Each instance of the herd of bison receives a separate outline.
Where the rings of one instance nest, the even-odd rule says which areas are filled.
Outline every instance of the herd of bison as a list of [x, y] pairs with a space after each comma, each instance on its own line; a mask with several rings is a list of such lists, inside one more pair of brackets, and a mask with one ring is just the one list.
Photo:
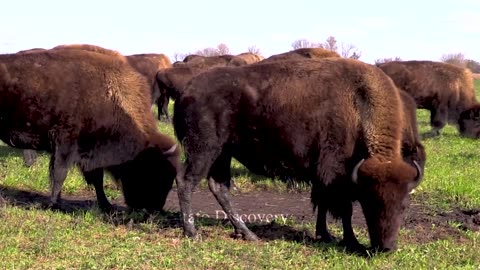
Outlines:
[[[317, 48], [303, 48], [265, 58], [251, 53], [208, 57], [190, 54], [183, 61], [173, 63], [163, 54], [126, 55], [91, 44], [60, 45], [51, 49], [33, 49], [0, 56], [0, 140], [12, 147], [23, 149], [25, 165], [34, 164], [37, 150], [50, 153], [49, 174], [51, 185], [50, 208], [61, 207], [61, 189], [70, 167], [78, 166], [86, 182], [94, 187], [98, 205], [105, 213], [114, 210], [104, 193], [103, 176], [106, 171], [121, 188], [125, 204], [131, 209], [163, 210], [175, 180], [184, 234], [189, 237], [196, 238], [195, 220], [198, 203], [192, 196], [201, 179], [207, 178], [209, 189], [232, 225], [237, 236], [249, 240], [258, 240], [257, 234], [245, 225], [245, 220], [230, 199], [231, 163], [233, 157], [251, 172], [273, 178], [306, 182], [311, 185], [310, 201], [317, 213], [315, 236], [317, 241], [330, 242], [334, 240], [327, 227], [327, 213], [341, 220], [343, 229], [342, 245], [350, 252], [393, 251], [397, 246], [397, 239], [409, 202], [409, 195], [422, 180], [426, 155], [417, 127], [416, 108], [424, 108], [431, 112], [429, 136], [438, 136], [447, 123], [456, 125], [462, 136], [480, 138], [480, 104], [475, 97], [472, 75], [469, 70], [444, 63], [429, 61], [392, 61], [375, 66], [357, 60], [342, 58], [337, 53]], [[353, 204], [359, 202], [368, 230], [371, 245], [368, 249], [359, 243], [352, 228]], [[152, 109], [155, 103], [158, 107], [158, 120], [172, 122], [176, 138], [160, 133]], [[168, 100], [175, 100], [172, 118], [168, 112]]]

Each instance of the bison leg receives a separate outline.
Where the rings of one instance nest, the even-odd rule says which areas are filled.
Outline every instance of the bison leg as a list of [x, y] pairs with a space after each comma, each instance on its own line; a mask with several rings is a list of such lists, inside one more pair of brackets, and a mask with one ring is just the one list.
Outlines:
[[216, 199], [219, 203], [228, 217], [230, 221], [233, 225], [235, 229], [235, 234], [238, 236], [243, 236], [247, 240], [255, 241], [259, 238], [250, 230], [249, 230], [241, 218], [236, 209], [233, 208], [230, 199], [229, 192], [231, 177], [230, 173], [231, 157], [222, 154], [214, 163], [210, 170], [208, 177], [209, 188], [214, 195]]
[[58, 208], [61, 197], [61, 191], [63, 184], [68, 172], [69, 166], [70, 168], [69, 154], [67, 150], [60, 147], [60, 149], [55, 149], [52, 154], [49, 166], [49, 173], [51, 185], [51, 201], [50, 206], [54, 208]]
[[25, 149], [27, 150], [23, 150], [23, 157], [24, 163], [26, 167], [30, 167], [34, 164], [37, 157], [36, 151], [35, 150], [31, 150]]
[[430, 121], [432, 128], [432, 129], [427, 135], [428, 137], [432, 137], [440, 135], [440, 130], [446, 125], [448, 114], [447, 109], [442, 107], [438, 107], [438, 108], [431, 109]]
[[163, 116], [165, 117], [165, 121], [169, 122], [170, 121], [168, 109], [169, 100], [168, 97], [166, 98], [163, 96], [162, 96], [157, 99], [158, 118], [159, 121], [162, 121]]
[[183, 222], [184, 233], [187, 237], [196, 238], [196, 231], [194, 223], [194, 215], [191, 206], [191, 198], [193, 191], [200, 181], [206, 174], [210, 165], [204, 162], [210, 159], [204, 155], [201, 155], [195, 158], [188, 157], [185, 163], [184, 173], [182, 169], [177, 173], [176, 182], [180, 208], [182, 214]]
[[327, 213], [328, 209], [323, 205], [325, 204], [322, 204], [318, 206], [317, 220], [316, 225], [316, 231], [315, 235], [318, 240], [325, 243], [329, 243], [335, 240], [335, 237], [334, 237], [329, 233], [327, 225]]
[[111, 212], [113, 209], [113, 207], [108, 200], [105, 194], [103, 184], [103, 175], [104, 177], [103, 169], [94, 169], [96, 170], [88, 171], [83, 171], [82, 169], [82, 173], [87, 184], [93, 185], [96, 193], [97, 201], [99, 208], [104, 212]]
[[351, 202], [347, 202], [343, 208], [343, 212], [341, 216], [342, 220], [343, 234], [343, 239], [340, 244], [345, 246], [348, 251], [356, 253], [365, 253], [366, 251], [365, 247], [359, 243], [354, 233], [351, 220], [353, 212]]

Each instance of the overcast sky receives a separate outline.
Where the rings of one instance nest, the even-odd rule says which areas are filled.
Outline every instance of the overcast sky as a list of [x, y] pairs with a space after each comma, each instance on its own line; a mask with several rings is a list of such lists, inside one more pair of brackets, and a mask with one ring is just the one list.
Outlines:
[[421, 59], [438, 60], [443, 54], [462, 53], [469, 59], [480, 61], [480, 0], [438, 0], [434, 1], [410, 0], [397, 1], [357, 0], [324, 1], [318, 0], [273, 1], [251, 0], [184, 0], [112, 1], [90, 0], [73, 1], [41, 0], [2, 0], [0, 4], [1, 13], [0, 20], [0, 53], [10, 53], [35, 47], [50, 48], [60, 44], [85, 43], [97, 45], [116, 50], [124, 54], [145, 53], [164, 53], [171, 57], [176, 53], [186, 53], [223, 43], [227, 45], [233, 54], [244, 52], [251, 46], [256, 46], [266, 56], [292, 50], [291, 43], [298, 39], [306, 39], [315, 42], [323, 42], [329, 36], [334, 36], [339, 43], [356, 45], [362, 54], [361, 60], [372, 63], [375, 59], [398, 56], [405, 60]]

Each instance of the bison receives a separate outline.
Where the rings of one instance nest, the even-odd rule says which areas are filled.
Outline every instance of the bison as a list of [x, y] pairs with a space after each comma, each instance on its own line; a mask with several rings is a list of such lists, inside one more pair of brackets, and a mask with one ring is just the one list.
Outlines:
[[312, 204], [318, 211], [316, 230], [316, 238], [327, 242], [333, 239], [327, 228], [326, 219], [327, 211], [343, 220], [343, 244], [351, 251], [366, 251], [356, 238], [351, 225], [352, 201], [359, 201], [366, 219], [372, 247], [384, 251], [394, 250], [410, 191], [418, 185], [422, 177], [425, 154], [416, 130], [415, 108], [402, 101], [401, 94], [389, 77], [376, 67], [351, 59], [331, 58], [320, 60], [280, 61], [256, 64], [235, 68], [219, 68], [202, 73], [191, 80], [175, 102], [173, 121], [176, 136], [183, 146], [186, 159], [183, 170], [177, 175], [178, 194], [183, 220], [184, 234], [189, 237], [196, 237], [191, 201], [192, 191], [203, 177], [207, 177], [210, 189], [234, 226], [236, 234], [250, 240], [259, 239], [246, 226], [231, 203], [229, 196], [231, 158], [235, 158], [253, 173], [284, 179], [296, 179], [312, 183]]
[[[126, 56], [128, 61], [131, 66], [146, 78], [148, 82], [151, 87], [152, 99], [152, 106], [154, 103], [159, 104], [160, 92], [156, 83], [156, 75], [158, 71], [172, 66], [170, 59], [164, 54], [158, 54], [151, 53], [147, 54], [138, 54], [130, 55]], [[161, 120], [162, 116], [167, 114], [169, 112], [164, 112], [167, 108], [162, 107], [158, 106], [158, 120]]]
[[416, 102], [418, 108], [426, 109], [430, 111], [430, 122], [432, 129], [426, 136], [435, 136], [439, 135], [442, 128], [448, 123], [456, 125], [459, 130], [461, 135], [476, 138], [480, 138], [480, 105], [475, 96], [472, 74], [469, 70], [446, 63], [430, 61], [392, 61], [385, 63], [379, 64], [378, 67], [391, 77], [395, 84], [401, 89], [412, 95]]
[[195, 76], [207, 70], [218, 67], [233, 66], [233, 67], [247, 65], [258, 61], [263, 58], [258, 55], [250, 53], [244, 53], [236, 56], [230, 55], [213, 56], [209, 57], [194, 55], [186, 56], [183, 62], [178, 62], [174, 63], [173, 67], [158, 71], [156, 78], [160, 93], [160, 97], [157, 103], [159, 109], [168, 121], [169, 120], [168, 107], [169, 100], [171, 99], [175, 100], [186, 84]]
[[94, 186], [99, 207], [105, 211], [112, 208], [103, 191], [103, 177], [104, 171], [112, 174], [114, 179], [121, 185], [126, 204], [132, 208], [146, 208], [152, 210], [161, 210], [174, 180], [179, 162], [179, 152], [173, 139], [158, 132], [155, 119], [150, 109], [150, 98], [149, 86], [145, 79], [119, 57], [82, 50], [50, 50], [43, 52], [24, 54], [0, 55], [0, 139], [12, 147], [47, 151], [51, 154], [49, 170], [51, 183], [51, 206], [60, 207], [61, 189], [69, 168], [75, 165], [79, 167], [87, 183]]
[[[151, 105], [159, 102], [160, 91], [156, 83], [155, 77], [158, 70], [172, 66], [169, 59], [165, 54], [137, 54], [125, 56], [114, 50], [107, 49], [99, 46], [87, 44], [68, 44], [66, 45], [60, 45], [51, 49], [54, 50], [58, 50], [71, 49], [89, 51], [103, 54], [116, 57], [120, 60], [131, 65], [135, 70], [146, 78], [149, 85], [151, 86], [149, 90], [151, 91]], [[25, 165], [29, 167], [33, 164], [36, 158], [36, 152], [32, 150], [23, 150], [23, 156]], [[45, 51], [45, 49], [33, 49], [31, 50], [23, 51], [23, 53], [28, 53], [37, 52], [41, 50]], [[157, 118], [160, 120], [162, 114], [160, 111]]]
[[271, 56], [261, 61], [264, 62], [278, 61], [291, 60], [314, 59], [331, 58], [329, 57], [338, 58], [342, 57], [338, 53], [326, 49], [318, 48], [302, 48], [296, 49], [291, 51]]

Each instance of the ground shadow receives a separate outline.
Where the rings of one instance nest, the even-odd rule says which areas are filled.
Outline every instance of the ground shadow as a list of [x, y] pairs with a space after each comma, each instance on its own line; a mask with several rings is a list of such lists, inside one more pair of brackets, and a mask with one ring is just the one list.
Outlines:
[[0, 145], [0, 158], [5, 158], [11, 156], [23, 156], [23, 149], [14, 148], [6, 145]]

